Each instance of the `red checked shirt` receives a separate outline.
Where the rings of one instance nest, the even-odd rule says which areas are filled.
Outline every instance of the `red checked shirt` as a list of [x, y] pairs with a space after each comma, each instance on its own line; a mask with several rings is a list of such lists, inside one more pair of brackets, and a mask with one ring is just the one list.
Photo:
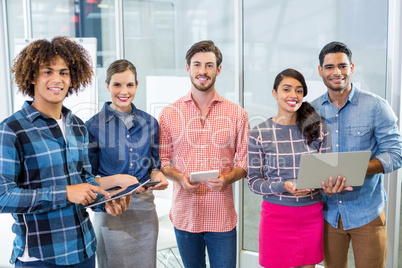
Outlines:
[[[162, 167], [170, 165], [172, 159], [174, 168], [178, 171], [184, 173], [213, 170], [218, 169], [221, 174], [228, 174], [235, 165], [247, 170], [247, 147], [250, 130], [247, 113], [244, 109], [222, 97], [216, 91], [202, 125], [199, 110], [193, 102], [190, 91], [187, 95], [163, 109], [160, 115], [160, 154]], [[195, 193], [188, 193], [180, 184], [175, 182], [173, 188], [173, 202], [170, 214], [170, 218], [177, 229], [195, 233], [204, 232], [226, 232], [231, 230], [236, 226], [237, 218], [234, 205], [232, 185], [227, 186], [219, 192], [212, 191], [202, 183]]]

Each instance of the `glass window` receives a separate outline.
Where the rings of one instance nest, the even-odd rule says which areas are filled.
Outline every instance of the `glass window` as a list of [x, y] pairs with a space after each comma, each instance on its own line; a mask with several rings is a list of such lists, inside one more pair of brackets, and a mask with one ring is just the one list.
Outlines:
[[[157, 117], [158, 113], [152, 111], [152, 106], [159, 102], [158, 95], [168, 93], [168, 98], [161, 105], [174, 101], [188, 92], [190, 88], [189, 79], [185, 67], [185, 54], [192, 44], [199, 41], [209, 39], [214, 41], [223, 54], [222, 71], [216, 81], [217, 91], [224, 97], [234, 100], [234, 17], [234, 6], [232, 0], [218, 1], [207, 0], [200, 2], [181, 0], [163, 1], [147, 1], [123, 0], [124, 12], [124, 44], [125, 58], [131, 61], [137, 67], [139, 86], [134, 102], [137, 107], [147, 111]], [[154, 84], [163, 86], [153, 89]], [[164, 80], [167, 75], [170, 79]], [[106, 97], [101, 99], [110, 99]]]
[[74, 37], [76, 36], [74, 29], [75, 21], [75, 11], [73, 2], [69, 0], [61, 0], [57, 1], [47, 0], [32, 0], [31, 3], [32, 29], [33, 38], [39, 38], [37, 39], [46, 38], [52, 38], [58, 35], [62, 35]]
[[[387, 34], [387, 1], [353, 2], [343, 0], [319, 1], [315, 0], [299, 1], [250, 0], [244, 2], [244, 93], [245, 107], [249, 114], [251, 127], [277, 114], [277, 104], [271, 93], [274, 79], [279, 72], [287, 68], [293, 68], [299, 70], [305, 77], [309, 84], [309, 95], [313, 96], [321, 90], [325, 91], [318, 73], [318, 55], [322, 47], [329, 42], [336, 40], [344, 42], [352, 49], [355, 66], [355, 71], [352, 77], [352, 82], [359, 84], [361, 88], [379, 95], [385, 97], [386, 78]], [[258, 251], [258, 229], [262, 197], [252, 194], [249, 190], [246, 182], [244, 182], [244, 206], [242, 218], [243, 224], [243, 250]]]
[[58, 35], [64, 35], [72, 37], [97, 37], [97, 66], [102, 68], [104, 57], [116, 57], [115, 40], [115, 24], [114, 1], [110, 0], [77, 1], [65, 0], [55, 1], [51, 0], [31, 0], [33, 38], [52, 38]]
[[[192, 44], [200, 40], [209, 39], [213, 40], [221, 50], [223, 54], [222, 72], [216, 82], [219, 93], [230, 100], [235, 100], [234, 83], [234, 5], [232, 0], [218, 1], [207, 0], [201, 3], [182, 0], [157, 1], [123, 0], [124, 36], [125, 57], [134, 63], [138, 69], [139, 89], [134, 103], [141, 109], [147, 110], [146, 103], [153, 103], [152, 94], [147, 93], [147, 81], [156, 82], [158, 77], [170, 76], [177, 82], [177, 78], [188, 78], [185, 68], [185, 54]], [[100, 0], [82, 1], [63, 0], [59, 1], [45, 0], [31, 0], [32, 34], [33, 38], [51, 38], [58, 35], [66, 35], [72, 37], [97, 37], [97, 65], [95, 82], [98, 88], [98, 108], [111, 98], [104, 85], [106, 69], [111, 62], [117, 59], [116, 48], [116, 13], [115, 0]], [[15, 38], [24, 38], [24, 23], [23, 0], [7, 1], [10, 48], [13, 51]], [[175, 82], [167, 85], [159, 90], [176, 93], [171, 96], [184, 95], [189, 89], [181, 79], [184, 89], [178, 90]], [[15, 56], [13, 52], [9, 58], [13, 59]]]
[[10, 61], [11, 65], [13, 60], [15, 55], [14, 46], [14, 40], [18, 38], [19, 39], [24, 39], [24, 17], [23, 4], [23, 0], [17, 0], [15, 1], [6, 1], [7, 23], [7, 28], [9, 47], [10, 52], [9, 57], [10, 57]]
[[[15, 58], [16, 54], [14, 46], [14, 39], [24, 39], [24, 21], [23, 0], [17, 0], [15, 1], [6, 1], [6, 6], [7, 28], [8, 40], [7, 38], [9, 49], [9, 61], [11, 66], [13, 63], [13, 59]], [[9, 72], [10, 68], [8, 68], [8, 74], [11, 78], [11, 76]], [[9, 104], [11, 105], [11, 110], [13, 110], [13, 104]], [[13, 96], [11, 93], [11, 99], [13, 102]], [[12, 85], [13, 88], [13, 82]]]

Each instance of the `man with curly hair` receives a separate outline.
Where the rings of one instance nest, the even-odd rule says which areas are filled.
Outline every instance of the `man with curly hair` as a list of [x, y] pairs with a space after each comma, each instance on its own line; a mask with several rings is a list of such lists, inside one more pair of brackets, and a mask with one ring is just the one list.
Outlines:
[[[73, 265], [70, 267], [95, 267], [96, 240], [94, 231], [84, 206], [92, 203], [98, 194], [109, 195], [104, 189], [109, 187], [111, 182], [123, 184], [122, 180], [137, 182], [134, 177], [116, 175], [112, 180], [95, 179], [91, 172], [91, 167], [88, 156], [88, 136], [84, 123], [62, 104], [65, 97], [81, 89], [90, 83], [93, 74], [90, 57], [83, 47], [66, 37], [56, 37], [51, 40], [38, 40], [28, 45], [15, 59], [12, 69], [16, 83], [23, 94], [32, 97], [34, 101], [26, 101], [21, 109], [2, 122], [0, 128], [0, 213], [12, 213], [15, 220], [13, 231], [16, 235], [11, 260], [18, 267], [56, 267], [60, 265]], [[103, 209], [112, 215], [120, 215], [126, 208], [126, 199], [107, 202]]]

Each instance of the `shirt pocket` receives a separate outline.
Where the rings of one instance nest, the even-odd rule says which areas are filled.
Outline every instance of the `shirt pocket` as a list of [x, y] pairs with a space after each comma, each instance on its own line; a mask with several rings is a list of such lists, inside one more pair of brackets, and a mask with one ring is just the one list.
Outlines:
[[370, 148], [371, 132], [371, 127], [369, 126], [348, 126], [346, 129], [347, 136], [347, 140], [346, 141], [348, 150], [351, 151], [364, 150]]

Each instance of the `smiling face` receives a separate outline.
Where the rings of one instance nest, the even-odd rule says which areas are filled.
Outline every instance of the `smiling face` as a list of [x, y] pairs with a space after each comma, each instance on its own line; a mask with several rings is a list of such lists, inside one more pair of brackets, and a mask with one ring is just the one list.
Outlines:
[[116, 73], [111, 76], [111, 79], [109, 84], [106, 83], [106, 86], [111, 95], [112, 102], [111, 107], [116, 110], [123, 112], [127, 111], [131, 108], [131, 104], [135, 96], [136, 91], [138, 84], [136, 80], [135, 74], [130, 70], [125, 71], [120, 73]]
[[295, 114], [302, 104], [303, 100], [303, 94], [304, 90], [302, 85], [299, 81], [294, 78], [290, 77], [284, 77], [282, 81], [279, 84], [276, 90], [274, 88], [272, 91], [273, 96], [278, 102], [278, 116], [284, 116], [288, 117], [289, 113], [291, 115]]
[[34, 100], [32, 106], [39, 111], [47, 115], [56, 109], [59, 117], [60, 115], [62, 104], [68, 92], [68, 90], [71, 85], [71, 78], [69, 69], [65, 62], [59, 57], [57, 57], [50, 63], [45, 64], [40, 67], [36, 80], [31, 83], [34, 85]]
[[354, 64], [349, 62], [348, 56], [344, 53], [330, 53], [324, 56], [324, 60], [322, 66], [319, 66], [319, 73], [328, 89], [334, 91], [341, 91], [345, 90], [349, 91], [351, 89], [351, 85], [350, 78], [353, 73], [354, 69]]
[[204, 92], [208, 91], [213, 90], [216, 78], [220, 74], [221, 66], [217, 66], [215, 53], [211, 52], [197, 52], [191, 59], [190, 66], [186, 65], [187, 72], [190, 76], [191, 81], [194, 88], [200, 91], [204, 91]]

